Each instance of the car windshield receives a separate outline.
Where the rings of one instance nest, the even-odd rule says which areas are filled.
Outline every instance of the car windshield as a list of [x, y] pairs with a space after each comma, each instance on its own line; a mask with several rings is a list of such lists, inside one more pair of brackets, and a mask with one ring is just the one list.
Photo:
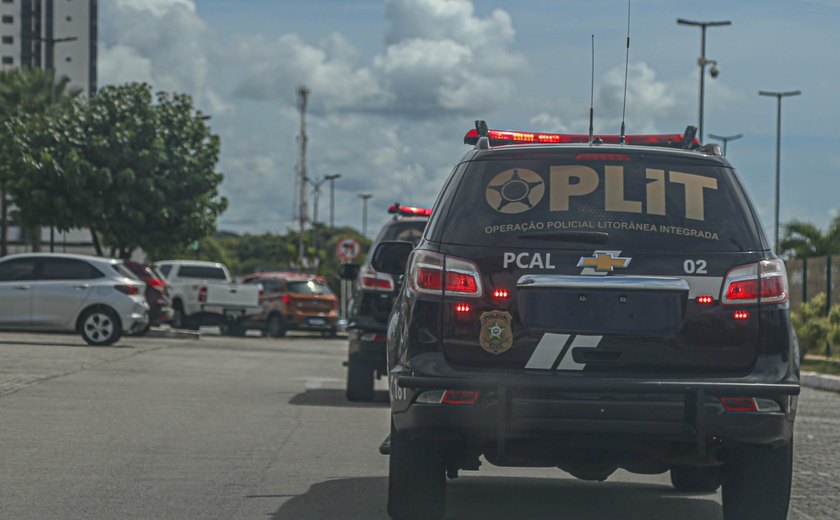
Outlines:
[[306, 281], [288, 281], [286, 285], [288, 293], [302, 294], [323, 295], [329, 295], [333, 293], [327, 286], [316, 280], [308, 280]]
[[189, 278], [215, 280], [226, 280], [227, 276], [225, 272], [221, 267], [209, 266], [181, 265], [177, 272], [177, 276], [180, 278]]

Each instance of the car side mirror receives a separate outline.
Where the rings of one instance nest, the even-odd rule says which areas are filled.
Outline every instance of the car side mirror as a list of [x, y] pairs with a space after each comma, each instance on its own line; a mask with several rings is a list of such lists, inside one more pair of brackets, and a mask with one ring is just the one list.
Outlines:
[[410, 254], [415, 247], [412, 242], [402, 241], [382, 241], [374, 250], [371, 264], [374, 269], [379, 272], [395, 275], [401, 275], [405, 273], [406, 265]]
[[338, 271], [338, 275], [340, 279], [352, 281], [357, 279], [360, 269], [360, 265], [352, 263], [346, 263], [340, 265]]

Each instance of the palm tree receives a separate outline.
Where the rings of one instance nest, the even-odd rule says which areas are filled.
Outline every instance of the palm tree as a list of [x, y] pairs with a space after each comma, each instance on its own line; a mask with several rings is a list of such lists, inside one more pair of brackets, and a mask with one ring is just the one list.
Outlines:
[[825, 233], [811, 223], [794, 220], [784, 226], [784, 235], [780, 245], [780, 249], [794, 258], [802, 258], [840, 254], [840, 214], [833, 219]]
[[[54, 71], [29, 68], [18, 68], [0, 71], [0, 136], [5, 133], [5, 123], [9, 118], [22, 114], [45, 113], [50, 110], [64, 105], [81, 92], [79, 89], [68, 90], [69, 79], [65, 75], [54, 82]], [[3, 185], [4, 179], [14, 174], [7, 159], [7, 151], [3, 149], [8, 136], [3, 136], [0, 140], [0, 256], [7, 255], [8, 223], [8, 203]], [[40, 229], [33, 236], [33, 250], [40, 250]]]

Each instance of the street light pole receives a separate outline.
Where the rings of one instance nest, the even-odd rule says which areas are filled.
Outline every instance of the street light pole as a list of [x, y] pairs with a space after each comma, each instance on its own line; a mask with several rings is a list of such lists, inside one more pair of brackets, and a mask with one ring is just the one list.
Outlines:
[[713, 134], [709, 134], [709, 138], [722, 141], [723, 145], [723, 156], [727, 156], [727, 145], [729, 141], [736, 140], [742, 138], [744, 134], [737, 134], [730, 136], [721, 136]]
[[362, 232], [363, 236], [367, 237], [367, 212], [368, 200], [374, 195], [367, 193], [361, 193], [357, 195], [363, 200], [363, 228]]
[[702, 144], [703, 138], [704, 114], [704, 90], [705, 68], [708, 63], [712, 65], [710, 72], [713, 78], [716, 78], [719, 73], [716, 61], [707, 59], [705, 54], [706, 46], [706, 28], [711, 27], [726, 26], [731, 25], [731, 21], [718, 21], [702, 22], [694, 21], [678, 18], [677, 23], [681, 25], [701, 27], [701, 55], [698, 61], [700, 68], [699, 107], [698, 128], [698, 138]]
[[[77, 37], [46, 38], [38, 36], [33, 36], [31, 39], [42, 42], [48, 45], [50, 50], [49, 55], [51, 59], [49, 66], [52, 76], [51, 81], [50, 104], [51, 108], [55, 103], [56, 92], [55, 91], [56, 72], [55, 65], [55, 44], [59, 43], [70, 42], [78, 40]], [[54, 226], [50, 226], [50, 252], [54, 252], [55, 239]], [[37, 232], [40, 234], [40, 227]], [[38, 239], [40, 242], [40, 235]]]
[[776, 167], [775, 190], [775, 207], [774, 226], [775, 230], [774, 237], [774, 250], [778, 255], [779, 235], [780, 190], [780, 147], [781, 125], [781, 101], [783, 97], [788, 97], [801, 95], [801, 91], [789, 91], [781, 92], [759, 91], [760, 96], [776, 97], [777, 101], [777, 124], [776, 147]]
[[323, 179], [330, 181], [330, 227], [334, 229], [334, 181], [342, 176], [339, 174], [334, 174], [332, 175], [326, 175]]

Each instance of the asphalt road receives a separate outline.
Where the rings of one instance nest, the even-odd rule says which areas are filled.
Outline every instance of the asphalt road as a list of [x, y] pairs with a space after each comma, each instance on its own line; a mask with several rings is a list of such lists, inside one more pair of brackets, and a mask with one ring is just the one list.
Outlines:
[[[387, 394], [382, 383], [375, 403], [355, 405], [343, 400], [345, 341], [299, 337], [276, 340], [253, 337], [237, 339], [205, 336], [198, 340], [127, 338], [112, 348], [90, 348], [73, 336], [0, 334], [0, 518], [5, 519], [335, 519], [384, 519], [388, 459], [376, 451], [388, 428]], [[557, 470], [509, 470], [485, 466], [478, 474], [465, 472], [448, 486], [448, 517], [455, 519], [644, 519], [721, 520], [720, 495], [684, 494], [671, 490], [666, 475], [638, 476], [619, 472], [604, 483], [580, 482]], [[791, 519], [837, 519], [840, 493], [840, 457], [835, 450], [840, 440], [840, 395], [805, 390], [801, 401], [797, 435], [796, 472]]]

